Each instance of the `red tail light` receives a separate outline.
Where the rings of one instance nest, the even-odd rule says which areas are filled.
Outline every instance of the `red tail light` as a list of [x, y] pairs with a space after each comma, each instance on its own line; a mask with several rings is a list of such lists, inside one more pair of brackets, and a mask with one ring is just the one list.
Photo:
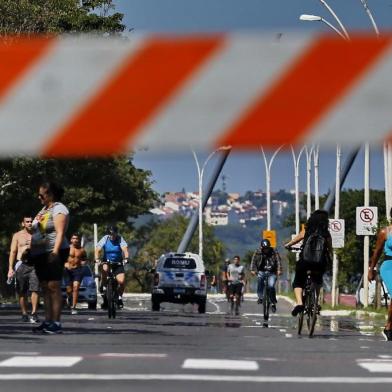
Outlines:
[[205, 288], [206, 286], [206, 277], [203, 273], [200, 278], [200, 288]]
[[159, 273], [155, 273], [154, 278], [154, 286], [158, 286], [159, 282]]

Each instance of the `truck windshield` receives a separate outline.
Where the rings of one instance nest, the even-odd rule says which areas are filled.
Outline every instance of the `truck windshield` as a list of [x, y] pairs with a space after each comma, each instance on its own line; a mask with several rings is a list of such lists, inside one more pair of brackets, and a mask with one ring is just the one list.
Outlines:
[[196, 263], [194, 259], [190, 258], [180, 258], [170, 257], [165, 260], [164, 264], [164, 268], [168, 268], [187, 269], [196, 269]]

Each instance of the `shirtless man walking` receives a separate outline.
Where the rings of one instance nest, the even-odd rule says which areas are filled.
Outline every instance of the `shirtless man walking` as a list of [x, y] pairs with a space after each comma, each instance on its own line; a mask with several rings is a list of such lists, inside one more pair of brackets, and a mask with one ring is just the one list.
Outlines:
[[[15, 273], [17, 290], [19, 295], [19, 302], [22, 313], [22, 320], [26, 322], [30, 321], [30, 322], [34, 323], [38, 322], [37, 314], [39, 283], [34, 266], [28, 262], [27, 258], [31, 243], [32, 221], [32, 217], [28, 216], [23, 217], [22, 225], [23, 229], [13, 235], [10, 251], [9, 260], [8, 278], [12, 278]], [[27, 308], [27, 300], [28, 292], [31, 292], [31, 300], [32, 310], [30, 318], [28, 317]]]
[[83, 278], [83, 266], [86, 261], [86, 252], [81, 245], [81, 239], [79, 234], [75, 233], [71, 236], [70, 243], [70, 249], [68, 261], [65, 265], [65, 273], [67, 280], [67, 287], [66, 289], [68, 298], [70, 299], [72, 295], [71, 315], [75, 315], [78, 313], [76, 307], [78, 300], [79, 290], [81, 282]]

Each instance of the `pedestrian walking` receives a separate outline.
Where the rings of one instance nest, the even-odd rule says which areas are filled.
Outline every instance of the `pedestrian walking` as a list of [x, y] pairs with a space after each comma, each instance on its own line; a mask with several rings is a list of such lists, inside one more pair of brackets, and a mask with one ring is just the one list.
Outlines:
[[[39, 297], [39, 284], [34, 265], [28, 260], [28, 253], [30, 249], [32, 228], [32, 216], [24, 216], [22, 222], [22, 229], [13, 235], [10, 249], [8, 277], [10, 279], [15, 276], [16, 280], [16, 287], [19, 299], [19, 303], [22, 314], [22, 321], [35, 323], [38, 322], [37, 309]], [[31, 315], [28, 317], [28, 294], [30, 294], [31, 300]]]
[[69, 212], [66, 206], [60, 202], [64, 193], [63, 188], [52, 182], [43, 182], [39, 188], [38, 196], [43, 206], [33, 221], [30, 255], [30, 261], [34, 264], [38, 278], [40, 282], [43, 294], [45, 313], [45, 321], [39, 326], [33, 329], [34, 332], [41, 332], [51, 334], [57, 334], [62, 332], [62, 327], [60, 322], [62, 305], [61, 281], [63, 276], [64, 266], [69, 254], [69, 245], [65, 235], [68, 226], [69, 218]]
[[76, 308], [78, 302], [79, 290], [83, 277], [84, 271], [83, 266], [86, 262], [87, 256], [85, 249], [81, 245], [81, 237], [78, 233], [74, 233], [71, 237], [70, 242], [70, 250], [68, 259], [65, 265], [65, 278], [66, 282], [67, 302], [71, 309], [71, 314], [75, 316], [78, 312]]
[[[371, 258], [369, 267], [368, 276], [369, 281], [374, 280], [376, 275], [376, 267], [382, 253], [384, 252], [384, 259], [379, 268], [379, 273], [387, 289], [389, 296], [392, 297], [392, 225], [389, 225], [380, 229], [377, 235], [376, 245]], [[389, 305], [387, 321], [383, 331], [384, 338], [388, 341], [392, 341], [392, 299]], [[390, 211], [390, 217], [392, 217], [392, 208]]]

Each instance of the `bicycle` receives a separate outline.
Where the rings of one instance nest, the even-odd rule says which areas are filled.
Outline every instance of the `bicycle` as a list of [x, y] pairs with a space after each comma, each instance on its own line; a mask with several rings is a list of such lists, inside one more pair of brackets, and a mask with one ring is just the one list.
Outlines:
[[312, 276], [312, 271], [308, 270], [307, 275], [305, 286], [302, 296], [304, 307], [303, 311], [298, 314], [298, 331], [297, 329], [298, 335], [301, 335], [304, 320], [305, 316], [308, 330], [309, 337], [313, 337], [315, 327], [317, 320], [317, 316], [319, 313], [319, 292], [317, 286], [314, 282]]
[[262, 301], [263, 308], [263, 315], [265, 323], [267, 323], [269, 319], [269, 315], [271, 303], [271, 292], [270, 288], [268, 284], [269, 275], [265, 273], [263, 279], [264, 286], [263, 291], [263, 303]]
[[111, 262], [107, 261], [108, 271], [107, 270], [106, 291], [107, 306], [108, 316], [109, 319], [116, 318], [116, 314], [118, 303], [118, 285], [116, 277], [113, 273], [113, 269], [115, 266], [122, 265], [122, 262]]

